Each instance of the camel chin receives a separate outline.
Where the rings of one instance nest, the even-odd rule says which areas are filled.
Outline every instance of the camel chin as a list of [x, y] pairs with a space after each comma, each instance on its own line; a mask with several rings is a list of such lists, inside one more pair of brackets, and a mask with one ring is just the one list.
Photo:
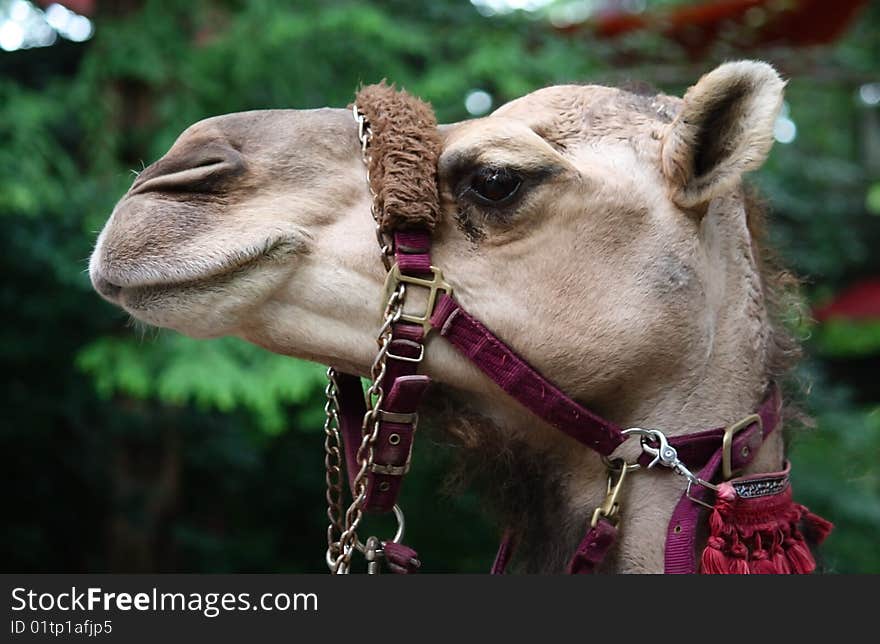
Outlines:
[[[116, 259], [119, 253], [103, 244], [103, 236], [99, 240], [89, 266], [90, 279], [95, 289], [103, 298], [124, 310], [137, 320], [152, 326], [171, 329], [194, 338], [211, 338], [234, 334], [246, 321], [253, 308], [286, 283], [295, 270], [298, 255], [303, 252], [304, 242], [296, 235], [281, 236], [261, 242], [243, 243], [217, 255], [188, 253], [176, 260], [157, 254], [156, 261], [129, 265]], [[123, 199], [113, 216], [124, 215], [126, 203]]]
[[269, 295], [275, 285], [282, 284], [290, 271], [289, 267], [280, 266], [277, 261], [261, 258], [246, 266], [237, 268], [228, 273], [186, 283], [159, 284], [121, 288], [115, 298], [110, 300], [122, 308], [137, 320], [152, 326], [170, 329], [191, 337], [205, 339], [235, 334], [246, 322], [255, 304]]

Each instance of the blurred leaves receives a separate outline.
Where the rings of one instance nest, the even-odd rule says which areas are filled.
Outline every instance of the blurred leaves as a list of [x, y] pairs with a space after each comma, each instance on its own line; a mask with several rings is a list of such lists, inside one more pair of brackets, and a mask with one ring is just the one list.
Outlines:
[[880, 355], [880, 320], [874, 321], [853, 321], [833, 318], [816, 327], [815, 336], [815, 347], [824, 354], [834, 356], [861, 356], [873, 354]]
[[[199, 341], [168, 333], [160, 333], [155, 339], [138, 341], [134, 338], [102, 337], [87, 345], [78, 356], [77, 365], [93, 377], [98, 394], [105, 399], [121, 394], [138, 398], [157, 398], [171, 405], [195, 404], [198, 409], [229, 412], [240, 406], [252, 413], [262, 430], [275, 434], [286, 427], [287, 406], [301, 405], [314, 399], [316, 391], [324, 386], [324, 369], [320, 366], [269, 353], [255, 346], [230, 338], [219, 339], [211, 342]], [[321, 426], [315, 422], [311, 428], [318, 432]], [[310, 425], [297, 424], [307, 431]]]

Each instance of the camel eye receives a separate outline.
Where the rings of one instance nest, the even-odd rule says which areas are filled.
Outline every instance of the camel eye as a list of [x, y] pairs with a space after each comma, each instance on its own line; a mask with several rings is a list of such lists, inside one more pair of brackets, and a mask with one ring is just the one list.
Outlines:
[[472, 178], [470, 188], [477, 200], [485, 205], [500, 205], [509, 201], [516, 195], [522, 183], [521, 177], [507, 168], [489, 167], [479, 168]]

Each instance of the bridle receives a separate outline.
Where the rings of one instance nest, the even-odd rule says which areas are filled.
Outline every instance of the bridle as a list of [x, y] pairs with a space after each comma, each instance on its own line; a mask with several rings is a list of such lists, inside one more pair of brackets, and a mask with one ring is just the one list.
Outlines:
[[[388, 217], [389, 209], [415, 205], [439, 208], [435, 174], [439, 145], [432, 111], [422, 101], [384, 84], [362, 87], [352, 107], [371, 194], [371, 204], [382, 260], [387, 272], [382, 320], [366, 392], [358, 377], [328, 368], [324, 425], [328, 525], [326, 561], [332, 573], [349, 573], [355, 553], [364, 554], [368, 572], [379, 573], [383, 563], [394, 573], [414, 573], [421, 564], [415, 551], [403, 544], [404, 516], [397, 502], [403, 477], [409, 471], [419, 404], [431, 380], [417, 370], [425, 355], [425, 339], [436, 331], [510, 396], [540, 419], [602, 456], [608, 473], [606, 498], [594, 512], [567, 569], [571, 574], [596, 572], [616, 541], [620, 511], [620, 492], [633, 471], [642, 468], [664, 467], [686, 479], [686, 487], [673, 512], [666, 535], [665, 568], [666, 573], [695, 573], [699, 567], [695, 550], [702, 509], [712, 510], [712, 556], [727, 556], [734, 563], [719, 563], [726, 573], [742, 563], [761, 559], [760, 552], [771, 552], [760, 540], [799, 545], [803, 540], [797, 522], [810, 522], [820, 540], [831, 528], [817, 524], [822, 520], [790, 502], [788, 471], [738, 478], [739, 473], [753, 460], [764, 440], [781, 424], [781, 395], [773, 385], [757, 411], [730, 425], [669, 437], [660, 429], [622, 428], [587, 409], [554, 385], [458, 303], [440, 268], [431, 264], [431, 217], [400, 225], [400, 218]], [[394, 514], [399, 528], [390, 540], [372, 536], [362, 541], [357, 534], [367, 513]], [[388, 180], [389, 172], [399, 163], [415, 163], [412, 173], [424, 172], [423, 181], [407, 181], [400, 195]], [[506, 531], [491, 572], [503, 573], [515, 546], [514, 532]], [[638, 438], [642, 453], [633, 462], [611, 457], [618, 447], [631, 438]], [[409, 290], [426, 289], [426, 307], [418, 313], [403, 310]], [[769, 524], [764, 515], [772, 500], [789, 523]], [[346, 471], [352, 502], [344, 505]], [[807, 561], [796, 572], [812, 571]], [[704, 551], [702, 569], [710, 568]], [[411, 149], [419, 150], [422, 156], [414, 159]]]

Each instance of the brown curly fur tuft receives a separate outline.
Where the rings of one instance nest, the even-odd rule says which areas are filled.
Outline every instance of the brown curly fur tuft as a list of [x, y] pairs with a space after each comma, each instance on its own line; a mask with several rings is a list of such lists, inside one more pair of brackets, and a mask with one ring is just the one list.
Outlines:
[[388, 232], [398, 229], [411, 228], [433, 229], [439, 215], [439, 201], [436, 176], [437, 163], [441, 145], [435, 117], [431, 106], [420, 99], [383, 82], [361, 88], [356, 95], [355, 103], [359, 111], [364, 114], [372, 132], [369, 150], [369, 164], [370, 184], [375, 196], [382, 230]]

